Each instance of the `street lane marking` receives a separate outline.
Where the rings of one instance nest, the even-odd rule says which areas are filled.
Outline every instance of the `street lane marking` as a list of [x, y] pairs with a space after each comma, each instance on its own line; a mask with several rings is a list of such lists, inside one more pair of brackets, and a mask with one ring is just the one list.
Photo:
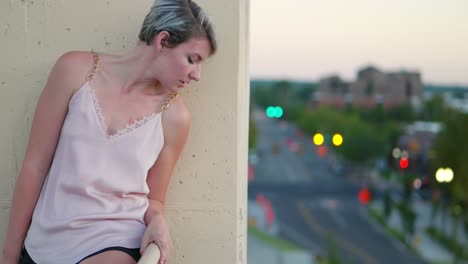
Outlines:
[[354, 244], [344, 239], [339, 236], [334, 232], [332, 230], [328, 230], [322, 227], [315, 219], [310, 213], [304, 203], [298, 200], [297, 206], [301, 214], [308, 225], [311, 229], [320, 235], [326, 238], [328, 234], [332, 235], [337, 242], [339, 244], [348, 251], [362, 260], [363, 260], [363, 263], [370, 264], [376, 264], [378, 263], [375, 258], [374, 258], [358, 247]]
[[347, 225], [342, 216], [338, 212], [337, 208], [340, 208], [341, 206], [339, 201], [335, 199], [331, 198], [324, 198], [319, 200], [319, 202], [322, 207], [323, 208], [327, 209], [327, 211], [333, 219], [340, 227], [344, 229]]
[[294, 239], [295, 241], [299, 241], [302, 245], [307, 245], [308, 248], [314, 251], [315, 254], [319, 253], [320, 254], [321, 254], [325, 251], [315, 243], [305, 237], [300, 233], [293, 228], [288, 225], [284, 223], [280, 223], [280, 230], [284, 231], [286, 233], [290, 236], [295, 238]]
[[328, 212], [339, 226], [344, 229], [347, 225], [343, 218], [336, 210], [329, 210]]

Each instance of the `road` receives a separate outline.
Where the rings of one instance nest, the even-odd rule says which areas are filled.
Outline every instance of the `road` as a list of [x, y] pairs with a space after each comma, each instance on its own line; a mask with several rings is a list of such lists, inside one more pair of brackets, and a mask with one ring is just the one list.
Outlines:
[[410, 252], [398, 241], [388, 236], [383, 229], [371, 219], [365, 206], [360, 204], [357, 198], [357, 194], [361, 186], [358, 182], [343, 175], [338, 175], [330, 164], [330, 154], [323, 158], [319, 157], [310, 139], [301, 137], [294, 126], [274, 119], [268, 119], [256, 114], [256, 124], [258, 128], [258, 139], [257, 146], [258, 162], [255, 166], [255, 176], [253, 181], [249, 183], [249, 199], [254, 199], [257, 193], [261, 193], [271, 200], [280, 229], [279, 235], [309, 250], [314, 254], [326, 255], [331, 242], [335, 244], [338, 249], [340, 257], [346, 263], [370, 264], [379, 263], [385, 264], [404, 263], [418, 264], [424, 262]]

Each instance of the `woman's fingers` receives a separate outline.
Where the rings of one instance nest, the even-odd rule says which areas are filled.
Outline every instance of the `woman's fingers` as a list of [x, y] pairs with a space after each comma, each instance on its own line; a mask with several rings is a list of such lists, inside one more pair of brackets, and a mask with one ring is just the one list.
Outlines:
[[[168, 258], [171, 252], [171, 245], [169, 244], [164, 244], [164, 246], [161, 242], [158, 246], [160, 249], [161, 254], [159, 263], [157, 264], [166, 264]], [[168, 243], [170, 243], [169, 241]]]
[[161, 254], [160, 259], [158, 264], [165, 264], [167, 260], [167, 250], [165, 248], [161, 247], [160, 248]]
[[167, 234], [160, 234], [160, 237], [154, 237], [158, 234], [154, 234], [151, 230], [147, 229], [144, 233], [142, 238], [141, 240], [140, 253], [143, 255], [148, 246], [152, 243], [153, 243], [158, 247], [159, 251], [159, 261], [155, 264], [166, 264], [172, 250], [172, 242], [170, 236]]

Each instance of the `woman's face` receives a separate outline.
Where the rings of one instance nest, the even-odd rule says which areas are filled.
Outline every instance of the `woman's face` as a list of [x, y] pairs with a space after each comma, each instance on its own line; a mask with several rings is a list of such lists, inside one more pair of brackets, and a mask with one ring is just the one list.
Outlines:
[[158, 67], [157, 77], [161, 85], [172, 92], [176, 92], [188, 84], [192, 80], [198, 81], [200, 79], [201, 69], [201, 65], [206, 59], [209, 56], [211, 48], [209, 41], [204, 38], [192, 38], [187, 41], [173, 48], [165, 48], [162, 50], [157, 63]]

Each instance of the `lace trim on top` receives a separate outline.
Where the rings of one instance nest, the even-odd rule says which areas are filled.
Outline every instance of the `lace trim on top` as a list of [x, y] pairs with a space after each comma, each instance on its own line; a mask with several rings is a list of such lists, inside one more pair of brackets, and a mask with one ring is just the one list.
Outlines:
[[100, 104], [95, 91], [89, 83], [97, 72], [99, 65], [99, 58], [98, 53], [93, 50], [91, 52], [94, 59], [94, 63], [93, 68], [91, 72], [87, 77], [89, 90], [90, 90], [91, 97], [95, 110], [97, 116], [101, 125], [105, 131], [106, 136], [110, 139], [112, 139], [131, 132], [136, 129], [142, 126], [153, 119], [160, 114], [165, 110], [169, 108], [169, 106], [174, 99], [180, 95], [177, 93], [171, 94], [161, 108], [161, 111], [157, 113], [155, 112], [145, 116], [132, 122], [128, 124], [124, 127], [111, 134], [108, 133], [108, 128], [106, 124], [101, 105]]
[[156, 112], [150, 114], [136, 120], [128, 124], [124, 127], [111, 134], [108, 133], [108, 129], [106, 126], [105, 118], [100, 104], [98, 100], [95, 92], [93, 88], [90, 86], [89, 88], [93, 104], [95, 108], [96, 112], [97, 115], [102, 127], [104, 128], [106, 135], [109, 139], [112, 139], [131, 132], [136, 129], [142, 126], [160, 114], [161, 112], [156, 113]]

